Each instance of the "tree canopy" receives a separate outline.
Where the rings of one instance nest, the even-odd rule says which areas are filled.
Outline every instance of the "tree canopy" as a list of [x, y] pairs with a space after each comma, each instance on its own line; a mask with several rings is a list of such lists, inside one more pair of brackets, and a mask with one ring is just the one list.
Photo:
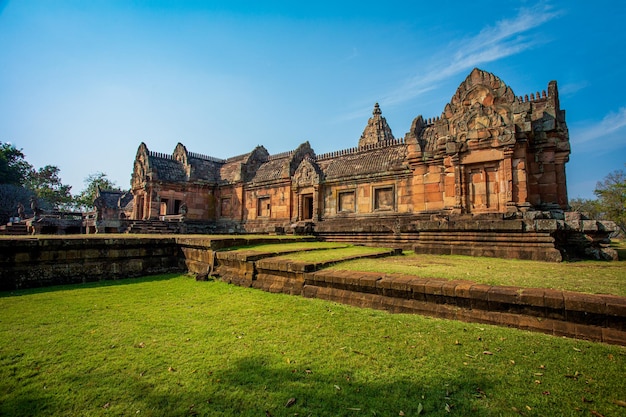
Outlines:
[[95, 172], [97, 173], [90, 174], [84, 181], [85, 188], [75, 197], [75, 204], [79, 207], [83, 208], [92, 206], [93, 202], [97, 195], [98, 189], [105, 190], [119, 190], [119, 187], [112, 181], [107, 178], [107, 174], [100, 172]]
[[74, 200], [70, 192], [71, 186], [63, 184], [59, 176], [60, 170], [57, 166], [47, 165], [39, 170], [32, 169], [29, 174], [26, 183], [26, 187], [33, 191], [38, 199], [47, 202], [53, 209], [68, 208], [73, 205]]
[[602, 181], [598, 182], [594, 191], [596, 199], [586, 199], [576, 198], [570, 200], [570, 206], [572, 211], [586, 212], [590, 218], [601, 220], [609, 220], [614, 221], [621, 230], [622, 234], [626, 234], [626, 174], [624, 170], [617, 170], [608, 174]]
[[608, 174], [603, 181], [597, 183], [594, 193], [597, 196], [602, 215], [606, 218], [615, 222], [620, 228], [623, 234], [626, 234], [626, 172], [623, 170], [617, 170]]
[[0, 142], [0, 184], [22, 185], [28, 176], [32, 168], [32, 166], [25, 160], [25, 156], [21, 149], [17, 149], [13, 144]]
[[84, 179], [85, 189], [75, 196], [71, 195], [71, 186], [63, 184], [60, 175], [60, 169], [54, 165], [49, 165], [36, 169], [26, 161], [26, 157], [22, 150], [9, 143], [0, 142], [0, 223], [6, 223], [12, 217], [17, 216], [17, 206], [20, 202], [26, 209], [26, 215], [30, 214], [30, 197], [36, 197], [40, 208], [45, 210], [72, 209], [87, 209], [91, 208], [98, 189], [118, 189], [115, 183], [107, 178], [107, 174], [98, 171]]

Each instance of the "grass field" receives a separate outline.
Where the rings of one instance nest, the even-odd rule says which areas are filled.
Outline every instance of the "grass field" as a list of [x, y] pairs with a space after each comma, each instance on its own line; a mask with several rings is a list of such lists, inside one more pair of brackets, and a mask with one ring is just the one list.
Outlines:
[[93, 416], [399, 416], [469, 416], [583, 416], [592, 415], [617, 416], [626, 414], [626, 348], [485, 325], [470, 324], [412, 315], [395, 315], [368, 309], [360, 309], [319, 300], [263, 292], [214, 281], [198, 282], [186, 276], [161, 276], [0, 294], [0, 415]]
[[426, 278], [461, 279], [492, 285], [509, 285], [523, 287], [550, 288], [554, 289], [599, 294], [610, 294], [626, 296], [626, 261], [607, 262], [603, 261], [588, 261], [555, 263], [506, 259], [456, 256], [423, 255], [407, 252], [401, 256], [387, 258], [383, 261], [374, 259], [359, 259], [334, 265], [329, 269], [342, 270], [367, 271], [406, 274]]

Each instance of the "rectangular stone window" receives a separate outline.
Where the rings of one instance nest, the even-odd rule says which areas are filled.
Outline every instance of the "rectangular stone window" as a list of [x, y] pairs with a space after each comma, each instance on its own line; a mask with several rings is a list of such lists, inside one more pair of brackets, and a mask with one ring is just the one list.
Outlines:
[[395, 206], [394, 189], [392, 185], [388, 187], [380, 187], [374, 189], [374, 210], [383, 211], [389, 211], [394, 210]]
[[355, 191], [345, 191], [338, 193], [338, 203], [337, 207], [339, 212], [355, 212], [356, 202]]
[[232, 217], [232, 213], [231, 198], [229, 197], [225, 198], [222, 198], [220, 204], [220, 215], [223, 217]]
[[257, 200], [257, 217], [269, 217], [270, 215], [270, 199], [269, 195], [264, 197], [259, 197]]

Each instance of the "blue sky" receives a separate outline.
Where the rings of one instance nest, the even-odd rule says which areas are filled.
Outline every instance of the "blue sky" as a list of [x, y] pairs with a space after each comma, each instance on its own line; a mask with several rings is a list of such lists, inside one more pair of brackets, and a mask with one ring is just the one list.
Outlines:
[[474, 66], [497, 74], [519, 96], [547, 89], [549, 80], [557, 80], [569, 128], [572, 153], [567, 168], [569, 196], [591, 198], [597, 181], [626, 164], [626, 1], [454, 1], [420, 2], [398, 1], [230, 1], [0, 0], [0, 141], [14, 143], [34, 166], [58, 165], [62, 179], [76, 194], [84, 188], [83, 180], [91, 173], [103, 171], [119, 186], [128, 189], [133, 161], [139, 144], [144, 141], [150, 150], [171, 153], [179, 141], [190, 151], [223, 158], [245, 153], [262, 144], [271, 154], [291, 150], [307, 139], [318, 154], [356, 146], [376, 101], [397, 138], [404, 136], [416, 116], [437, 117]]

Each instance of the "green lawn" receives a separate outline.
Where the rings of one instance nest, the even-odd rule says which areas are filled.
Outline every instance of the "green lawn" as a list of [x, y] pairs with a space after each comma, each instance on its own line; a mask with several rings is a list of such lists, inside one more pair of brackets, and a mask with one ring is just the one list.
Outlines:
[[[240, 416], [445, 416], [450, 415], [503, 416], [513, 415], [540, 416], [625, 415], [626, 407], [626, 348], [485, 325], [463, 323], [412, 315], [394, 315], [375, 310], [355, 308], [325, 301], [263, 292], [214, 281], [198, 282], [186, 276], [172, 275], [0, 294], [0, 415], [93, 416]], [[295, 404], [286, 407], [293, 397]]]
[[328, 250], [306, 251], [282, 255], [273, 258], [274, 260], [297, 261], [302, 262], [319, 263], [326, 262], [360, 256], [369, 256], [387, 253], [391, 250], [386, 248], [359, 246], [349, 246]]
[[285, 251], [304, 251], [322, 249], [331, 249], [344, 248], [350, 246], [349, 244], [341, 243], [316, 241], [302, 242], [295, 241], [292, 243], [270, 243], [256, 244], [244, 246], [232, 247], [224, 249], [224, 251], [228, 251], [241, 250], [259, 252], [275, 252], [277, 253]]
[[363, 259], [346, 262], [334, 265], [329, 269], [342, 270], [367, 271], [386, 273], [400, 273], [425, 278], [462, 279], [492, 285], [507, 285], [523, 287], [549, 288], [589, 293], [602, 293], [626, 296], [626, 261], [590, 261], [551, 263], [547, 262], [464, 256], [423, 255], [407, 252], [401, 256], [385, 258], [384, 260], [374, 259]]

